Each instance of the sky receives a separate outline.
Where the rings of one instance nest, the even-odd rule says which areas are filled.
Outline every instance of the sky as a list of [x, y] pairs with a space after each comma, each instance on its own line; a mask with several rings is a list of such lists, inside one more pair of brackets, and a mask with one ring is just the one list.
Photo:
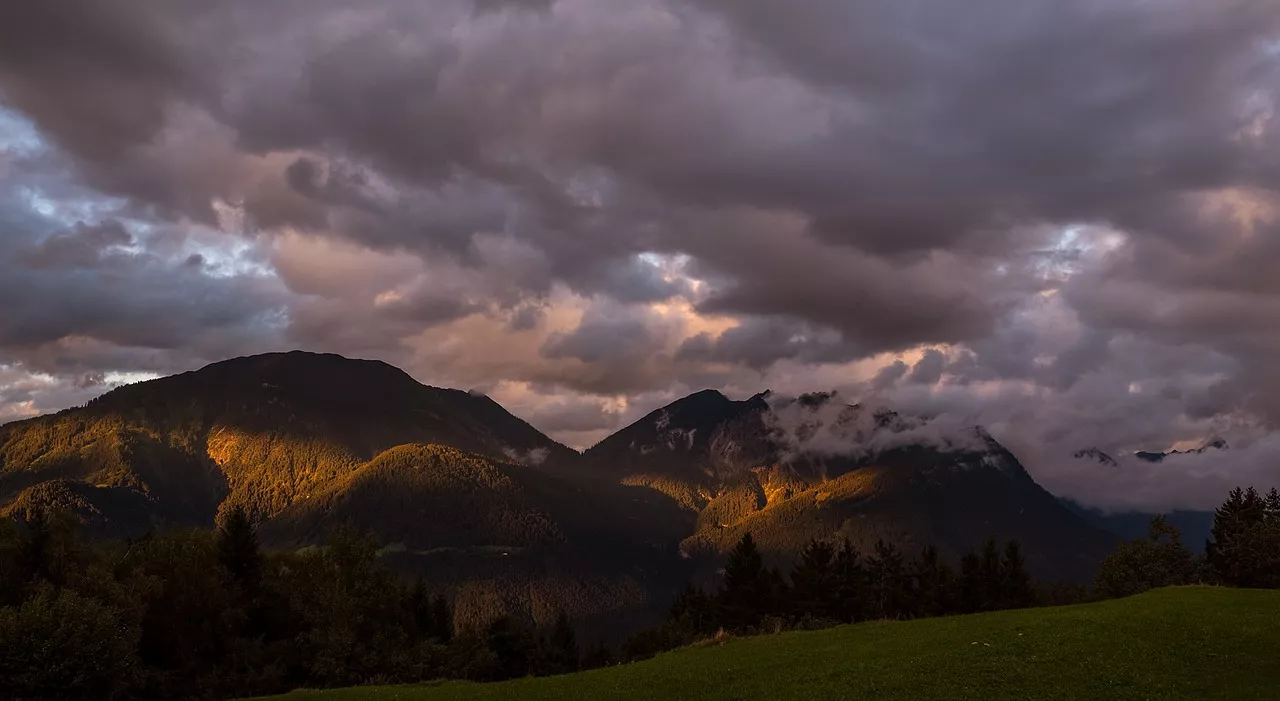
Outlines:
[[[581, 448], [680, 396], [709, 387], [741, 399], [761, 391], [839, 390], [841, 396], [947, 421], [987, 426], [1049, 491], [1108, 509], [1210, 508], [1235, 484], [1280, 484], [1280, 0], [533, 0], [168, 0], [45, 0], [0, 3], [0, 423], [74, 406], [112, 387], [251, 353], [300, 348], [389, 361], [427, 384], [483, 391], [559, 441]], [[1132, 452], [1192, 445], [1222, 435], [1232, 447], [1148, 464], [1128, 458]], [[1072, 457], [1091, 446], [1117, 457], [1115, 467]]]

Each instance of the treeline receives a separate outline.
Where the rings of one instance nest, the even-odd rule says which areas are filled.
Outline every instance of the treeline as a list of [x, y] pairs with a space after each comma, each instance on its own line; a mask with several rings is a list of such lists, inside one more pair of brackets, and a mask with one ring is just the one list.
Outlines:
[[222, 699], [284, 692], [297, 687], [330, 687], [454, 678], [484, 681], [577, 670], [581, 656], [573, 627], [563, 613], [545, 630], [519, 618], [501, 617], [480, 630], [455, 630], [452, 606], [443, 596], [431, 595], [425, 581], [406, 583], [382, 564], [375, 541], [344, 530], [335, 534], [326, 547], [264, 554], [245, 511], [235, 509], [215, 531], [181, 530], [124, 543], [90, 543], [81, 539], [72, 520], [49, 512], [23, 523], [0, 518], [0, 678], [5, 699]]
[[795, 629], [810, 629], [876, 619], [904, 619], [1027, 607], [1039, 600], [1018, 542], [989, 540], [982, 549], [963, 555], [958, 571], [946, 562], [935, 547], [927, 546], [910, 558], [891, 543], [879, 541], [870, 553], [862, 554], [849, 542], [810, 541], [788, 573], [766, 566], [761, 552], [748, 532], [729, 553], [720, 588], [710, 592], [689, 585], [675, 600], [665, 625], [633, 636], [621, 648], [622, 659], [636, 659], [718, 634], [750, 634]]
[[1201, 584], [1256, 588], [1280, 588], [1280, 492], [1273, 488], [1265, 497], [1252, 488], [1235, 489], [1215, 512], [1214, 527], [1204, 557], [1198, 557], [1182, 544], [1179, 530], [1160, 515], [1152, 518], [1147, 539], [1121, 542], [1101, 563], [1092, 588], [1052, 582], [1032, 582], [1017, 542], [988, 540], [982, 549], [964, 555], [955, 570], [929, 545], [912, 559], [882, 540], [865, 557], [848, 543], [810, 542], [786, 577], [777, 568], [767, 568], [750, 534], [745, 535], [730, 553], [719, 588], [711, 592], [689, 586], [677, 598], [664, 625], [633, 636], [622, 646], [620, 659], [635, 660], [714, 636], [815, 628], [876, 619], [907, 619], [1049, 605], [1058, 605], [1129, 596], [1159, 587]]

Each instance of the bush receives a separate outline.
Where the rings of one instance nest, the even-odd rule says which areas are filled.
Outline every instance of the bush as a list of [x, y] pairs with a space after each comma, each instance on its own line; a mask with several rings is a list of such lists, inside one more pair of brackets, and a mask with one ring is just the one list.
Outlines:
[[1108, 598], [1134, 595], [1154, 588], [1190, 584], [1196, 580], [1198, 566], [1195, 556], [1181, 543], [1179, 530], [1167, 522], [1163, 516], [1154, 516], [1151, 521], [1147, 539], [1123, 542], [1102, 561], [1095, 579], [1095, 586], [1099, 595]]
[[28, 699], [113, 699], [125, 697], [136, 685], [138, 668], [134, 652], [138, 633], [124, 623], [113, 609], [69, 591], [56, 592], [51, 588], [46, 588], [20, 606], [0, 609], [0, 679], [4, 680], [6, 698], [21, 701]]

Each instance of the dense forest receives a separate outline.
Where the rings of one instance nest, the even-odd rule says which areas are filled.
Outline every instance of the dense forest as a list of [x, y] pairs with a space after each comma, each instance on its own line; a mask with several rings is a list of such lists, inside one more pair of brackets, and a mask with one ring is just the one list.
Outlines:
[[481, 625], [460, 625], [447, 598], [432, 594], [426, 580], [405, 581], [383, 565], [375, 540], [345, 528], [334, 531], [326, 546], [265, 553], [247, 511], [231, 509], [215, 530], [174, 530], [123, 542], [95, 542], [83, 538], [73, 520], [53, 510], [0, 521], [0, 676], [13, 699], [218, 699], [278, 692], [302, 686], [323, 687], [458, 678], [482, 681], [560, 673], [643, 658], [663, 650], [723, 637], [820, 627], [872, 619], [902, 619], [1051, 604], [1128, 595], [1155, 587], [1195, 583], [1280, 589], [1280, 494], [1236, 489], [1218, 510], [1205, 556], [1197, 557], [1180, 542], [1176, 528], [1155, 517], [1147, 539], [1122, 543], [1103, 561], [1092, 589], [1032, 581], [1017, 541], [990, 541], [951, 564], [931, 546], [911, 555], [884, 541], [865, 554], [849, 543], [811, 542], [788, 572], [769, 567], [749, 532], [732, 548], [715, 589], [688, 587], [676, 596], [665, 624], [636, 633], [613, 650], [597, 642], [581, 647], [572, 620], [562, 613], [540, 628], [530, 616], [500, 615]]

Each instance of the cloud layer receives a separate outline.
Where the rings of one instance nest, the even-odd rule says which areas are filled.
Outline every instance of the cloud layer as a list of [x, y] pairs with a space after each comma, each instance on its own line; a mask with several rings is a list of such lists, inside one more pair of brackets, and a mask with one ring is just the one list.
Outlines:
[[[63, 408], [121, 381], [195, 367], [226, 356], [295, 347], [388, 359], [429, 383], [482, 389], [557, 437], [582, 446], [684, 392], [711, 386], [742, 395], [832, 388], [913, 411], [986, 424], [1052, 490], [1108, 507], [1210, 506], [1233, 481], [1280, 482], [1271, 451], [1280, 410], [1280, 148], [1280, 1], [980, 0], [971, 3], [815, 0], [658, 0], [161, 2], [49, 0], [0, 6], [0, 420]], [[1117, 454], [1199, 438], [1223, 433], [1234, 449], [1193, 464], [1099, 472], [1069, 457], [1089, 445]]]

